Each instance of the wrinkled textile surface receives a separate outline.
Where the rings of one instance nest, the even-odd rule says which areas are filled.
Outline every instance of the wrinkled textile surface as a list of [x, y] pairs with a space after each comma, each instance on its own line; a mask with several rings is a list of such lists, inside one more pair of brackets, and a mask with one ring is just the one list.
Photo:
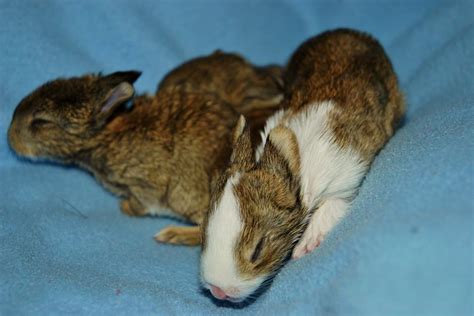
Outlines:
[[[473, 206], [474, 2], [438, 1], [220, 1], [216, 0], [140, 1], [87, 0], [83, 1], [0, 1], [0, 172], [0, 315], [29, 314], [209, 314], [252, 313], [371, 315], [461, 315], [473, 314]], [[119, 212], [117, 199], [100, 187], [90, 175], [80, 170], [48, 164], [35, 164], [17, 158], [8, 148], [6, 131], [14, 109], [23, 96], [48, 79], [92, 72], [137, 69], [144, 71], [136, 86], [139, 92], [152, 92], [165, 73], [185, 60], [220, 48], [227, 51], [238, 51], [257, 64], [284, 63], [300, 42], [313, 35], [338, 25], [369, 31], [381, 41], [391, 58], [407, 96], [408, 112], [404, 125], [377, 157], [348, 216], [317, 251], [297, 261], [290, 262], [275, 279], [272, 287], [254, 303], [241, 309], [218, 306], [199, 290], [199, 249], [155, 244], [152, 235], [173, 220], [157, 218], [129, 218]]]

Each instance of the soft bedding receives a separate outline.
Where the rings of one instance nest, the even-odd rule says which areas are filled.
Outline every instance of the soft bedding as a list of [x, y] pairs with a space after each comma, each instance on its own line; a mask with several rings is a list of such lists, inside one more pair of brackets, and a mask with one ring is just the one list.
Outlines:
[[[473, 313], [473, 215], [474, 1], [236, 1], [201, 0], [159, 1], [93, 0], [77, 1], [10, 1], [0, 0], [0, 72], [2, 79], [0, 87], [0, 315], [103, 314], [205, 314], [398, 315], [469, 315]], [[334, 230], [320, 248], [300, 260], [289, 262], [266, 292], [253, 303], [241, 309], [218, 305], [201, 292], [199, 285], [199, 249], [156, 244], [152, 234], [174, 221], [160, 218], [130, 218], [120, 213], [117, 199], [105, 190], [88, 174], [75, 168], [46, 163], [35, 163], [16, 158], [7, 145], [6, 132], [14, 109], [23, 96], [49, 79], [92, 72], [136, 69], [144, 71], [136, 86], [139, 92], [152, 92], [165, 73], [187, 59], [219, 49], [241, 52], [255, 64], [283, 63], [302, 40], [324, 30], [340, 26], [356, 28], [371, 33], [381, 41], [391, 58], [407, 96], [408, 110], [404, 124], [376, 159], [347, 218]]]

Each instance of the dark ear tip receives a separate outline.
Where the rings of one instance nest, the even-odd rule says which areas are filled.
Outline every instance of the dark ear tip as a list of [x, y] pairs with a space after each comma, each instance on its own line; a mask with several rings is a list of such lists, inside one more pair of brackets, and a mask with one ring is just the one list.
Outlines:
[[140, 76], [141, 76], [142, 72], [137, 70], [130, 70], [132, 71], [127, 71], [129, 77], [132, 82], [131, 83], [135, 82]]
[[102, 78], [113, 85], [117, 85], [121, 82], [127, 82], [131, 84], [132, 84], [141, 76], [142, 72], [137, 70], [131, 70], [127, 71], [120, 71], [112, 73]]

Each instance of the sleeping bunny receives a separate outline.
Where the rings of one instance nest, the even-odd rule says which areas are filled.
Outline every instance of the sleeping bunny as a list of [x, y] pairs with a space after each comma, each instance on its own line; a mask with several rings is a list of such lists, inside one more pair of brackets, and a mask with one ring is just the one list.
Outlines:
[[260, 131], [264, 126], [266, 119], [276, 111], [282, 98], [283, 84], [282, 75], [283, 71], [281, 67], [274, 65], [259, 67], [254, 66], [241, 56], [234, 53], [226, 53], [218, 49], [213, 54], [192, 59], [184, 63], [168, 73], [159, 84], [158, 91], [165, 89], [170, 89], [188, 92], [213, 93], [233, 107], [239, 113], [245, 116], [252, 124], [252, 141], [260, 141]]
[[303, 43], [290, 58], [284, 78], [285, 86], [283, 109], [268, 119], [262, 137], [262, 143], [254, 153], [250, 141], [249, 128], [244, 117], [240, 117], [233, 133], [233, 150], [229, 166], [216, 182], [211, 195], [211, 207], [203, 226], [201, 265], [202, 284], [218, 299], [239, 302], [251, 296], [263, 283], [274, 275], [290, 257], [299, 258], [318, 247], [335, 225], [346, 215], [375, 156], [393, 134], [404, 113], [404, 100], [391, 64], [381, 45], [369, 35], [349, 29], [338, 29], [320, 34]]
[[[222, 99], [220, 95], [207, 90], [205, 80], [201, 84], [202, 90], [188, 91], [166, 83], [154, 96], [141, 95], [135, 98], [133, 84], [141, 74], [137, 71], [115, 72], [107, 76], [91, 74], [67, 79], [58, 79], [44, 84], [22, 100], [16, 109], [8, 132], [9, 144], [18, 155], [33, 159], [47, 159], [69, 164], [75, 164], [91, 172], [108, 189], [122, 198], [121, 208], [124, 213], [135, 216], [150, 215], [169, 215], [184, 219], [196, 225], [200, 224], [209, 205], [210, 181], [227, 164], [230, 153], [230, 142], [231, 132], [238, 118], [238, 113], [231, 104]], [[180, 244], [193, 245], [200, 243], [200, 227], [169, 226], [155, 236], [158, 241]], [[261, 97], [265, 109], [269, 108], [266, 99], [278, 99], [281, 92], [272, 72], [270, 80], [260, 82], [262, 91], [266, 91], [266, 84], [271, 92]], [[258, 87], [251, 86], [238, 91], [243, 95], [252, 94]], [[250, 77], [257, 75], [246, 70], [253, 65], [242, 62], [242, 71], [248, 71]], [[229, 93], [235, 93], [232, 82], [227, 83]], [[212, 79], [214, 67], [208, 67]], [[174, 77], [172, 73], [167, 76], [168, 81]], [[132, 107], [125, 105], [133, 99]], [[253, 112], [249, 106], [247, 113]], [[240, 71], [238, 64], [235, 71]]]

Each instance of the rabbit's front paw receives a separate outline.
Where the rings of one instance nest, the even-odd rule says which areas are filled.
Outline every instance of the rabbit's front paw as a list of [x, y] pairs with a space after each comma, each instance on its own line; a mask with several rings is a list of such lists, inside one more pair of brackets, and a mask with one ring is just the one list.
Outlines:
[[310, 223], [299, 242], [293, 250], [292, 257], [294, 259], [298, 259], [311, 252], [320, 245], [323, 240], [325, 236], [317, 226], [314, 222], [310, 222]]
[[154, 236], [155, 240], [162, 243], [167, 243], [171, 244], [192, 246], [199, 245], [201, 241], [201, 234], [199, 226], [168, 226], [162, 230]]

